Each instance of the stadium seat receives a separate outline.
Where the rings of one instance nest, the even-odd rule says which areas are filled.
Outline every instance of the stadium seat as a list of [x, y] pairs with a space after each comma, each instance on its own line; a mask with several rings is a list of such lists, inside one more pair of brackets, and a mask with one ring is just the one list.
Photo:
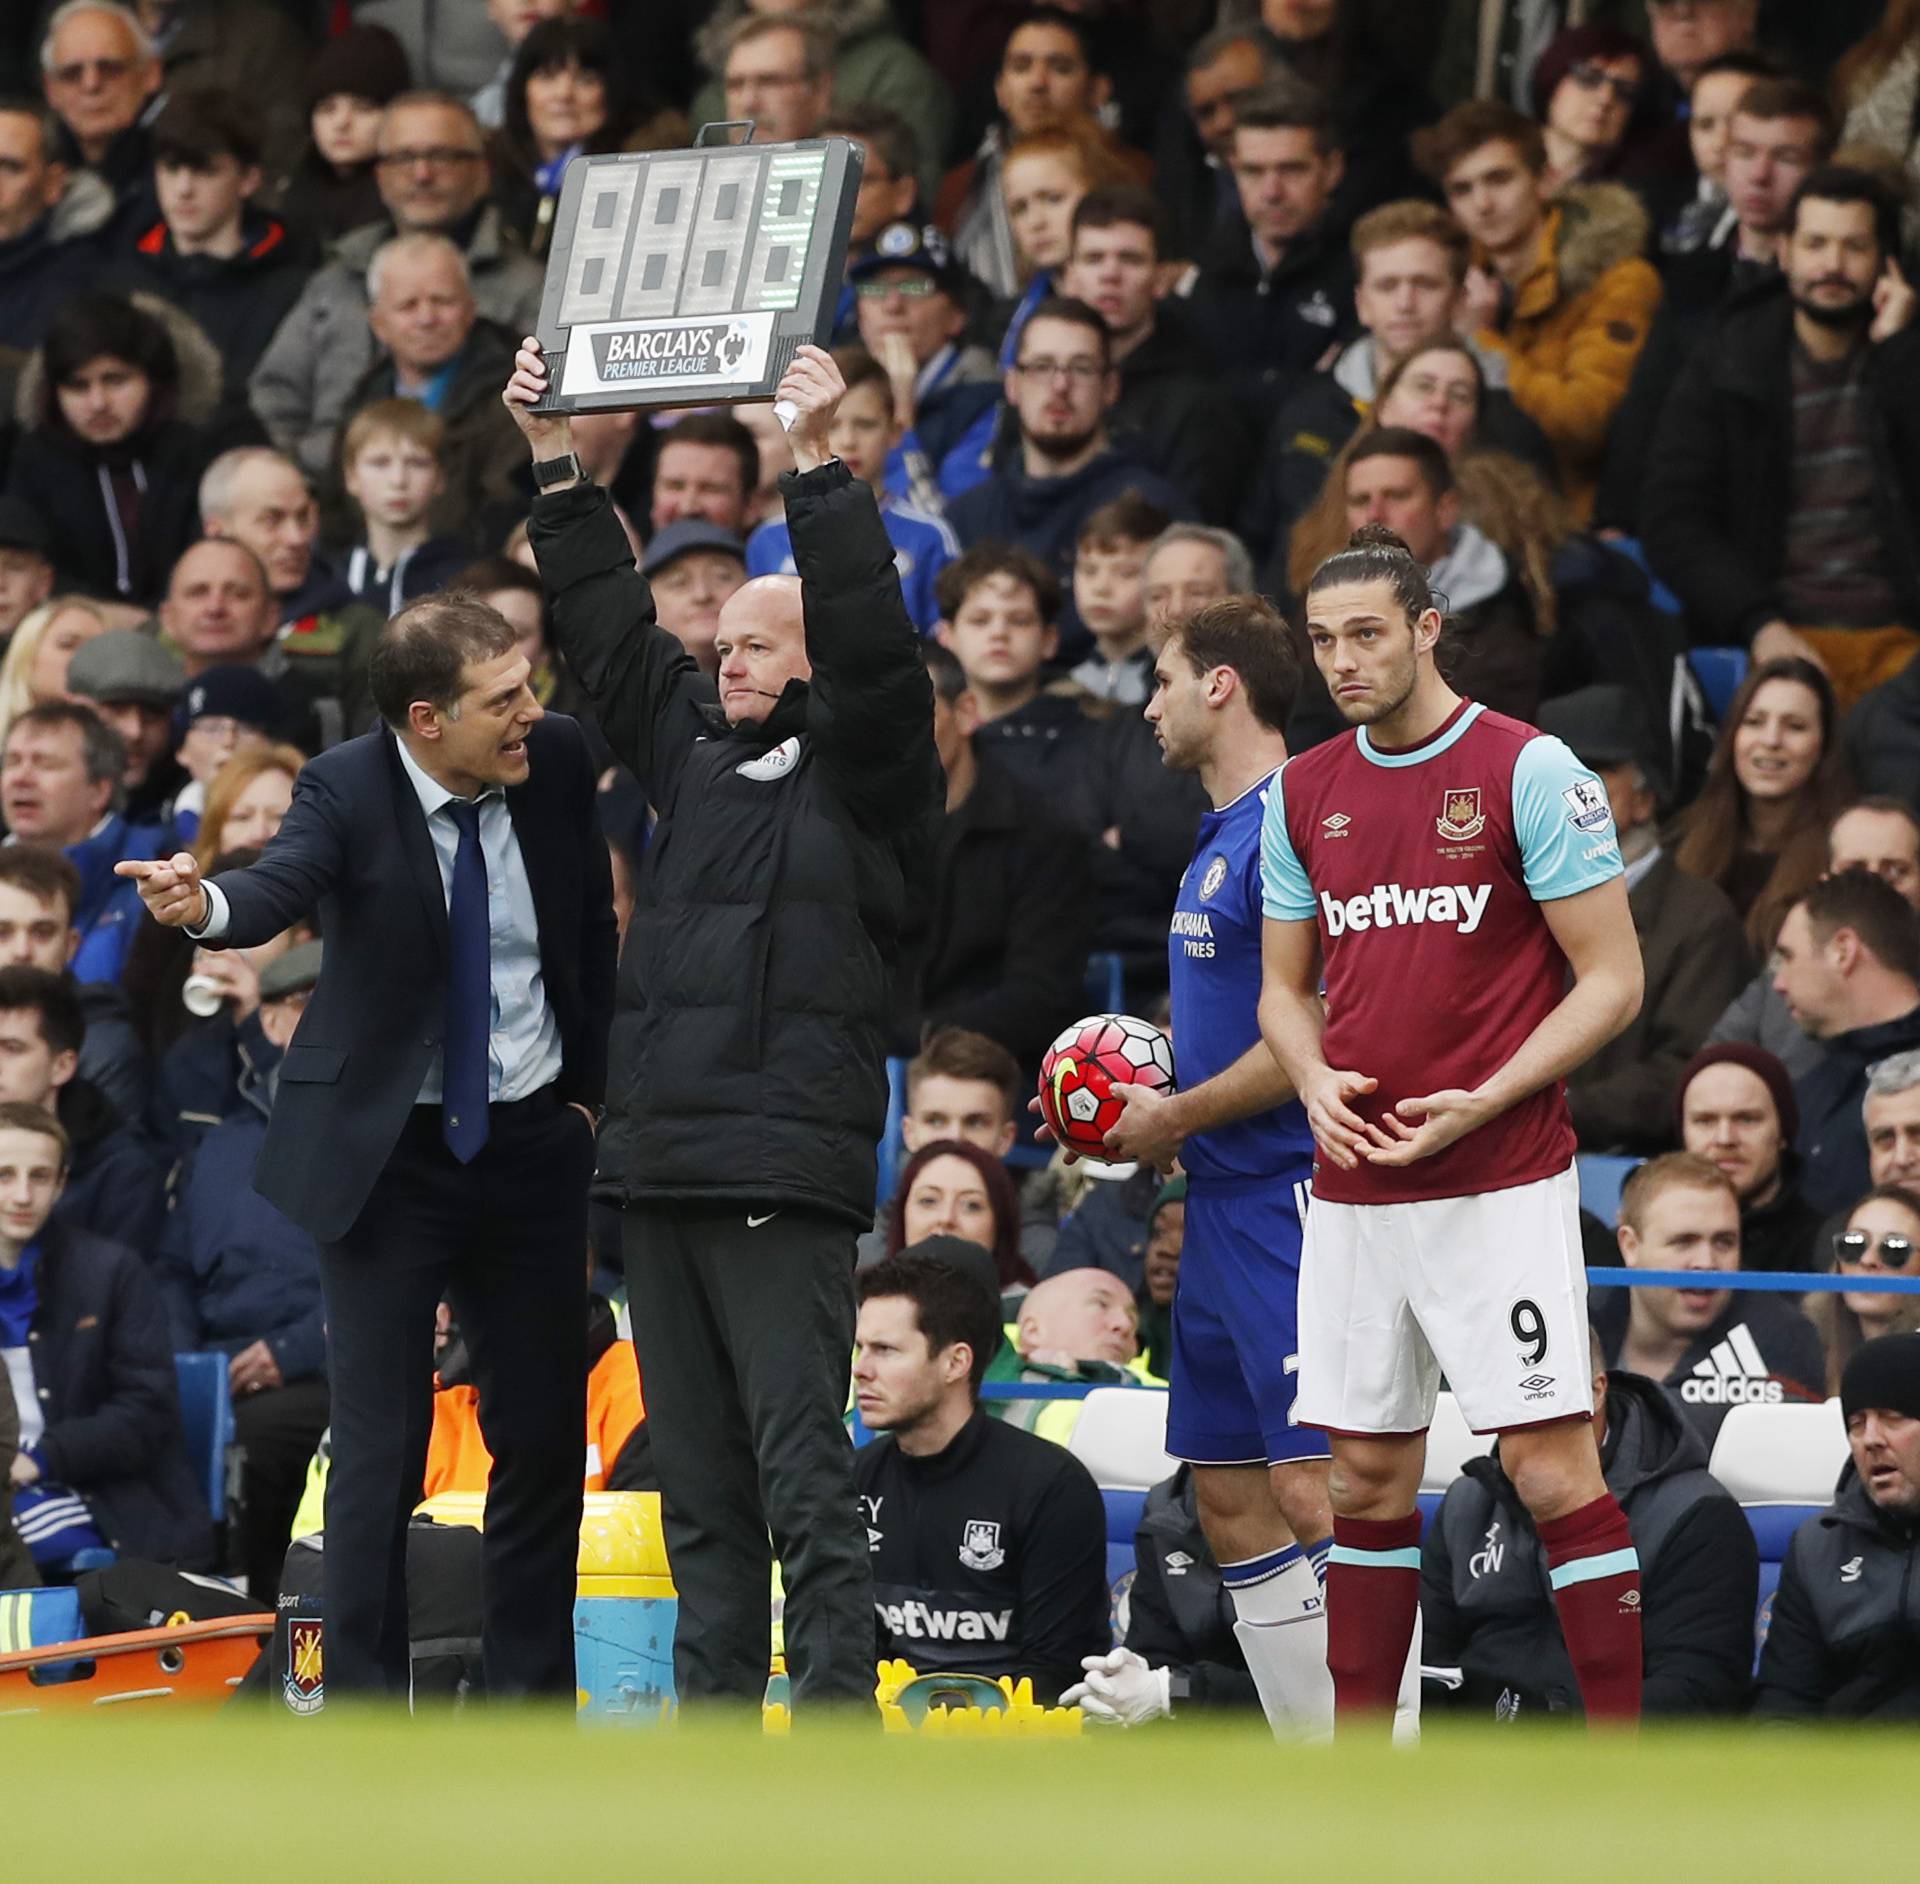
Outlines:
[[1580, 1154], [1576, 1161], [1580, 1207], [1611, 1229], [1617, 1224], [1620, 1195], [1627, 1178], [1640, 1162], [1639, 1158], [1598, 1154]]
[[1794, 1404], [1736, 1406], [1728, 1411], [1713, 1448], [1710, 1469], [1726, 1490], [1740, 1502], [1755, 1539], [1759, 1557], [1759, 1605], [1756, 1618], [1756, 1659], [1764, 1641], [1783, 1562], [1797, 1529], [1829, 1504], [1848, 1452], [1845, 1431], [1837, 1399], [1818, 1405]]
[[1167, 1398], [1165, 1391], [1102, 1387], [1087, 1396], [1068, 1449], [1088, 1468], [1101, 1492], [1106, 1514], [1107, 1571], [1109, 1587], [1115, 1591], [1134, 1569], [1134, 1537], [1143, 1514], [1147, 1490], [1176, 1471], [1178, 1462], [1165, 1453]]
[[1491, 1436], [1476, 1435], [1469, 1429], [1452, 1393], [1443, 1391], [1438, 1397], [1433, 1419], [1428, 1430], [1426, 1458], [1418, 1500], [1422, 1520], [1430, 1524], [1448, 1487], [1460, 1474], [1467, 1460], [1489, 1451], [1492, 1444]]
[[1744, 648], [1711, 646], [1694, 648], [1689, 652], [1688, 663], [1717, 722], [1723, 720], [1733, 696], [1745, 678], [1749, 665], [1749, 654]]
[[1088, 997], [1099, 1012], [1106, 1013], [1124, 1013], [1126, 1009], [1124, 963], [1122, 955], [1116, 952], [1098, 952], [1089, 957], [1085, 980]]
[[1165, 1453], [1167, 1396], [1164, 1391], [1109, 1387], [1088, 1393], [1069, 1450], [1085, 1464], [1102, 1490], [1110, 1488], [1144, 1491], [1173, 1473], [1179, 1463]]
[[212, 1516], [217, 1524], [226, 1516], [227, 1455], [234, 1438], [235, 1428], [229, 1388], [227, 1356], [216, 1353], [175, 1355], [183, 1428], [189, 1454], [199, 1472]]
[[906, 1072], [908, 1063], [904, 1058], [892, 1057], [887, 1060], [888, 1102], [885, 1125], [878, 1146], [878, 1166], [876, 1208], [883, 1208], [893, 1197], [902, 1160], [902, 1124], [907, 1102]]
[[1728, 1491], [1745, 1506], [1773, 1504], [1824, 1506], [1830, 1502], [1848, 1454], [1846, 1431], [1837, 1398], [1818, 1404], [1770, 1404], [1734, 1406], [1726, 1414], [1711, 1455], [1711, 1472]]

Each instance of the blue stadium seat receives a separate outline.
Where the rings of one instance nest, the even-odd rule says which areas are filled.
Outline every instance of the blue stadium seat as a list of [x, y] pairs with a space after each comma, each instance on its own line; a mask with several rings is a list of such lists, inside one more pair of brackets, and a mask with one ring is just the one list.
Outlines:
[[884, 1207], [890, 1200], [895, 1190], [902, 1161], [902, 1121], [906, 1108], [906, 1075], [908, 1060], [894, 1056], [887, 1061], [888, 1103], [885, 1126], [878, 1147], [878, 1164], [876, 1209]]
[[1626, 1179], [1642, 1160], [1638, 1158], [1598, 1154], [1582, 1154], [1576, 1159], [1580, 1206], [1611, 1229], [1617, 1222], [1620, 1197]]
[[1099, 952], [1090, 956], [1087, 965], [1085, 983], [1088, 997], [1098, 1011], [1105, 1013], [1125, 1013], [1124, 959], [1118, 952]]
[[1717, 722], [1723, 720], [1733, 696], [1745, 678], [1749, 665], [1749, 654], [1742, 648], [1712, 646], [1693, 648], [1688, 655], [1689, 665]]
[[228, 1359], [219, 1353], [175, 1355], [184, 1434], [190, 1456], [199, 1472], [214, 1521], [222, 1522], [226, 1514], [227, 1452], [234, 1440], [235, 1426], [228, 1382]]

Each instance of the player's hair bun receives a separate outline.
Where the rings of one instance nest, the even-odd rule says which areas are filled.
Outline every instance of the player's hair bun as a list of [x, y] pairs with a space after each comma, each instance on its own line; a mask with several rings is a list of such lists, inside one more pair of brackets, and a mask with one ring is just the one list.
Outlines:
[[1399, 553], [1412, 559], [1410, 548], [1402, 538], [1382, 523], [1370, 522], [1361, 526], [1350, 535], [1347, 546], [1349, 550], [1379, 550]]

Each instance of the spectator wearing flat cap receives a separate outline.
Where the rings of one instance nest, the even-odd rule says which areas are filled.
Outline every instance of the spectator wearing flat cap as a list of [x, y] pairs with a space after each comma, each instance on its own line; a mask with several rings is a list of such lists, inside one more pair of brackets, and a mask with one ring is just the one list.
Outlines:
[[387, 28], [359, 23], [319, 47], [307, 66], [305, 92], [308, 137], [289, 179], [281, 207], [288, 218], [330, 242], [359, 227], [380, 221], [385, 212], [374, 174], [383, 109], [412, 84], [406, 50]]
[[718, 659], [715, 648], [720, 608], [747, 581], [746, 550], [739, 536], [703, 518], [687, 516], [668, 523], [653, 536], [644, 553], [639, 569], [652, 587], [659, 626], [675, 636], [709, 678], [717, 677]]
[[48, 553], [49, 540], [45, 524], [32, 506], [20, 498], [0, 496], [0, 645], [8, 639], [26, 615], [51, 597], [54, 584], [54, 569]]
[[1608, 794], [1626, 872], [1629, 902], [1645, 965], [1646, 994], [1635, 1021], [1568, 1078], [1568, 1099], [1578, 1140], [1587, 1151], [1655, 1152], [1667, 1146], [1669, 1106], [1679, 1072], [1743, 984], [1748, 958], [1740, 920], [1730, 901], [1715, 885], [1680, 870], [1661, 843], [1658, 750], [1632, 693], [1622, 686], [1600, 684], [1543, 705], [1537, 717], [1541, 730], [1564, 739], [1582, 763], [1598, 774]]
[[1920, 1333], [1904, 1332], [1864, 1342], [1841, 1375], [1840, 1397], [1851, 1454], [1830, 1507], [1801, 1526], [1788, 1550], [1760, 1663], [1756, 1711], [1764, 1717], [1913, 1720], [1920, 1712], [1920, 1622], [1913, 1596], [1920, 1583]]
[[75, 651], [67, 675], [67, 692], [90, 703], [103, 721], [119, 734], [125, 750], [124, 792], [126, 816], [136, 825], [165, 825], [174, 799], [189, 777], [175, 757], [175, 709], [186, 686], [186, 675], [177, 657], [150, 635], [134, 629], [112, 629], [98, 635]]
[[271, 960], [259, 975], [258, 1025], [261, 1038], [240, 1076], [236, 1109], [203, 1136], [182, 1171], [156, 1266], [176, 1351], [219, 1352], [226, 1357], [242, 1457], [240, 1556], [253, 1594], [271, 1602], [309, 1459], [327, 1422], [326, 1350], [318, 1250], [313, 1239], [252, 1187], [284, 1053], [320, 974], [322, 944], [307, 940]]
[[1790, 1072], [1774, 1054], [1751, 1044], [1731, 1042], [1702, 1048], [1685, 1066], [1675, 1087], [1673, 1122], [1683, 1148], [1715, 1164], [1733, 1183], [1739, 1204], [1742, 1268], [1763, 1271], [1797, 1271], [1819, 1266], [1815, 1254], [1822, 1217], [1800, 1194], [1801, 1155], [1794, 1147], [1801, 1120]]

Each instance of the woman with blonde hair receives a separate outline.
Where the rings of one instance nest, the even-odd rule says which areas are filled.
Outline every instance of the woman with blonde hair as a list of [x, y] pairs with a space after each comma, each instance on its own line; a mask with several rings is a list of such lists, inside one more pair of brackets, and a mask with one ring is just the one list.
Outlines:
[[261, 848], [277, 833], [290, 805], [294, 782], [306, 762], [306, 755], [288, 743], [261, 743], [237, 752], [224, 763], [207, 786], [205, 809], [191, 849], [203, 872], [211, 872], [214, 859], [226, 851]]
[[18, 624], [0, 662], [0, 746], [16, 717], [32, 707], [69, 699], [66, 686], [68, 666], [75, 651], [111, 625], [104, 612], [92, 599], [77, 594], [52, 597], [29, 612]]
[[1818, 1291], [1807, 1298], [1803, 1309], [1821, 1336], [1827, 1364], [1827, 1392], [1836, 1395], [1847, 1363], [1865, 1341], [1885, 1334], [1920, 1330], [1920, 1295], [1872, 1291], [1869, 1278], [1879, 1273], [1920, 1281], [1920, 1194], [1895, 1182], [1871, 1188], [1848, 1214], [1844, 1229], [1834, 1233], [1828, 1257], [1831, 1270], [1862, 1279], [1860, 1291]]

